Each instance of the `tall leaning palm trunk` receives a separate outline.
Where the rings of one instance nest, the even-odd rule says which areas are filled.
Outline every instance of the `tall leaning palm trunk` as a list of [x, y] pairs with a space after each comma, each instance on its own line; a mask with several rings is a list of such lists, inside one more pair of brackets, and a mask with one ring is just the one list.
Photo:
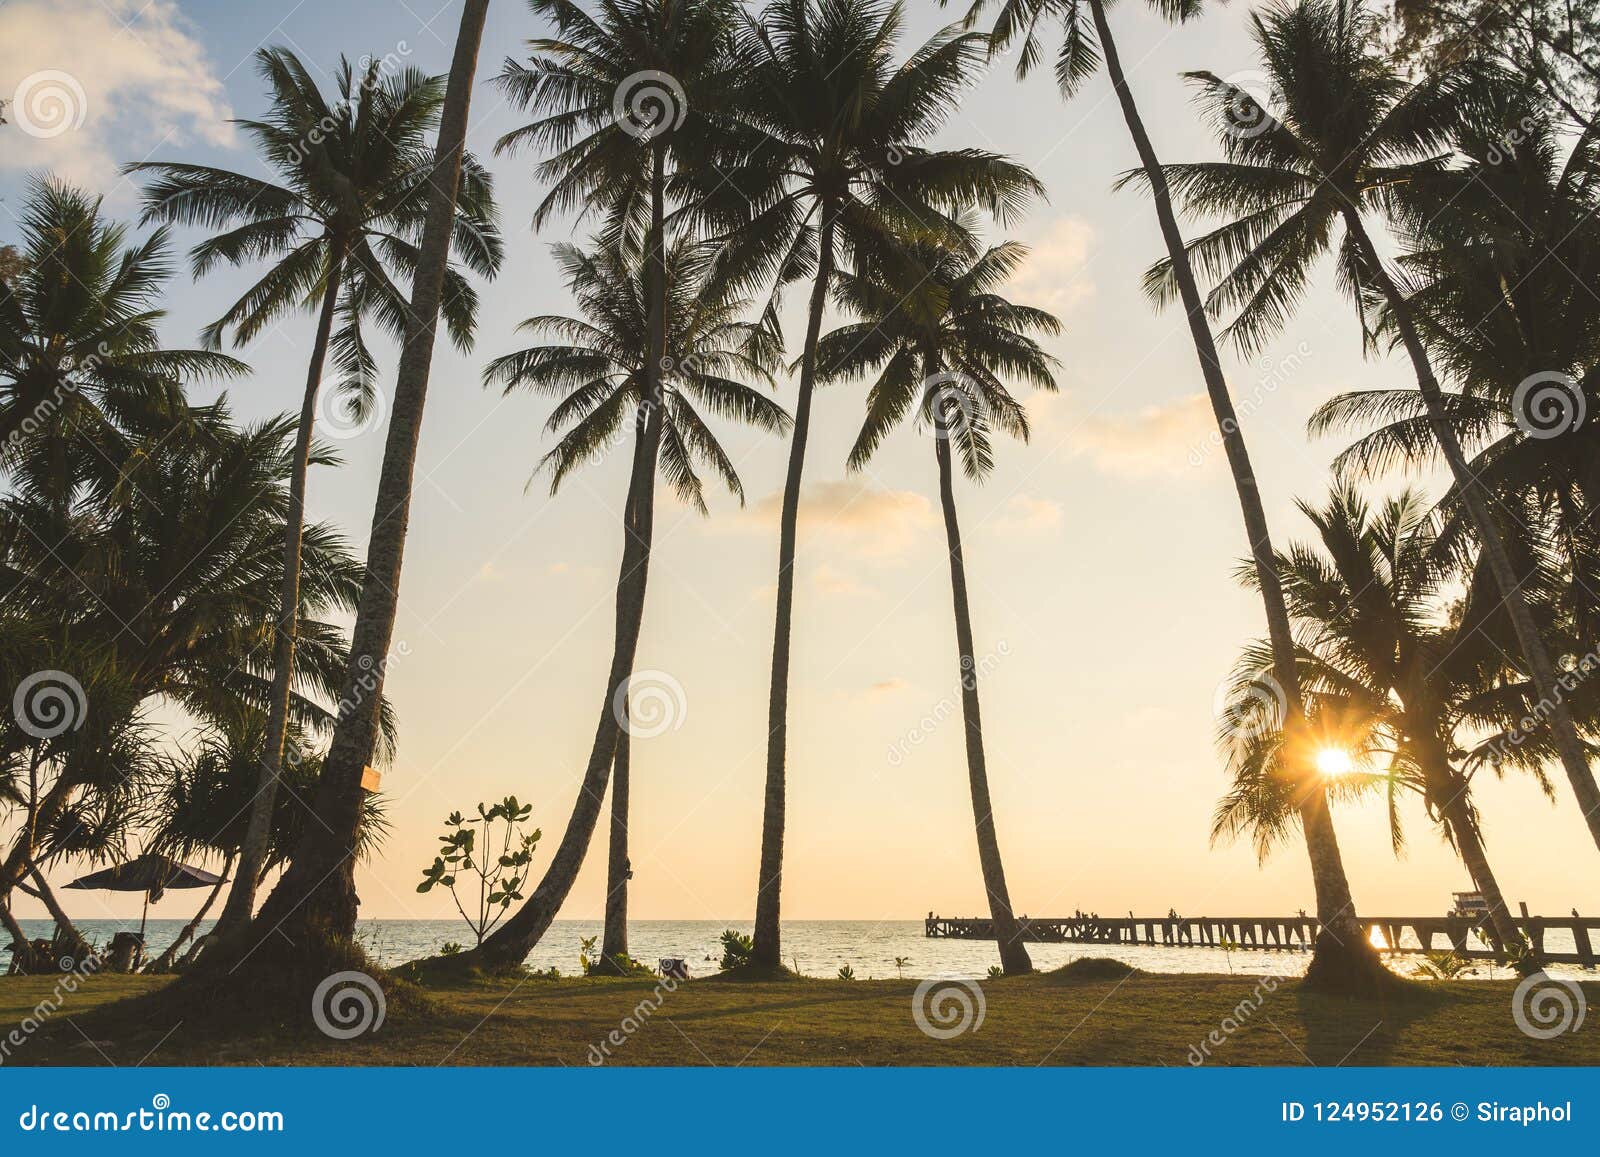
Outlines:
[[1498, 880], [1490, 864], [1478, 821], [1464, 781], [1451, 767], [1441, 744], [1426, 745], [1419, 760], [1421, 773], [1430, 786], [1429, 795], [1438, 800], [1438, 813], [1475, 888], [1482, 896], [1488, 908], [1487, 934], [1494, 948], [1513, 962], [1533, 964], [1526, 952], [1527, 944], [1513, 919]]
[[[981, 870], [1003, 970], [1009, 975], [1023, 974], [1032, 970], [1031, 959], [1020, 937], [1008, 891], [991, 802], [979, 704], [976, 661], [962, 545], [953, 488], [952, 457], [949, 438], [942, 413], [935, 412], [935, 442], [941, 504], [950, 562], [952, 594], [959, 662], [966, 758]], [[937, 367], [930, 365], [928, 377], [937, 373]]]
[[366, 576], [358, 606], [341, 709], [319, 781], [315, 809], [320, 822], [309, 826], [288, 868], [253, 923], [250, 939], [259, 944], [283, 934], [303, 958], [352, 940], [359, 901], [354, 887], [354, 864], [362, 812], [362, 775], [377, 742], [382, 685], [394, 628], [416, 458], [457, 203], [473, 79], [489, 0], [465, 0], [446, 90], [432, 171], [427, 182], [429, 199], [399, 365], [368, 550]]
[[[1102, 0], [1089, 1], [1105, 64], [1152, 194], [1158, 220], [1236, 489], [1263, 600], [1273, 658], [1273, 673], [1285, 697], [1291, 733], [1302, 706], [1290, 621], [1258, 486], [1223, 372], [1208, 318], [1175, 215], [1170, 190], [1126, 78]], [[1298, 804], [1313, 879], [1319, 932], [1306, 983], [1337, 989], [1361, 989], [1381, 980], [1382, 964], [1362, 934], [1325, 794], [1308, 766]]]
[[635, 416], [636, 442], [625, 512], [625, 544], [617, 584], [613, 656], [590, 755], [576, 801], [560, 844], [537, 888], [518, 911], [466, 958], [496, 968], [521, 963], [547, 930], [576, 881], [599, 818], [622, 727], [622, 713], [642, 625], [653, 531], [655, 469], [660, 449], [664, 417], [662, 375], [666, 349], [666, 147], [659, 140], [651, 146], [650, 171], [651, 216], [647, 238], [646, 288], [648, 311], [644, 397]]
[[809, 302], [792, 437], [780, 516], [777, 590], [769, 701], [769, 729], [758, 886], [751, 959], [757, 967], [774, 968], [781, 966], [781, 888], [786, 809], [786, 761], [790, 655], [798, 513], [817, 366], [817, 352], [829, 284], [833, 274], [836, 210], [831, 201], [822, 204], [818, 262]]
[[1447, 410], [1442, 390], [1417, 327], [1411, 304], [1379, 257], [1354, 201], [1348, 198], [1343, 212], [1347, 229], [1372, 280], [1382, 294], [1414, 370], [1432, 432], [1450, 468], [1457, 489], [1479, 539], [1540, 701], [1550, 714], [1553, 736], [1566, 774], [1593, 840], [1600, 848], [1600, 794], [1570, 708], [1546, 646], [1521, 591], [1523, 583], [1511, 561], [1484, 483], [1473, 473]]
[[299, 417], [291, 468], [284, 547], [284, 565], [274, 637], [273, 670], [261, 773], [238, 858], [238, 868], [212, 936], [221, 940], [238, 934], [248, 924], [257, 899], [257, 890], [268, 853], [276, 796], [281, 777], [294, 672], [305, 519], [305, 500], [317, 401], [338, 305], [345, 247], [339, 239], [330, 240], [329, 261]]

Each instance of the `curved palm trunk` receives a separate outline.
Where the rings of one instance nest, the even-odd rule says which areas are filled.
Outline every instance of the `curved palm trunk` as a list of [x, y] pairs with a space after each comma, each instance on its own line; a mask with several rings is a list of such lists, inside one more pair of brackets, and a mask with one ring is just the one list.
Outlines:
[[826, 297], [834, 266], [835, 215], [831, 203], [825, 203], [821, 210], [818, 267], [811, 294], [781, 513], [774, 637], [769, 700], [769, 730], [761, 847], [751, 963], [762, 968], [781, 968], [780, 900], [786, 816], [786, 770], [787, 714], [798, 508], [816, 373], [817, 349]]
[[247, 925], [255, 905], [258, 875], [266, 860], [286, 738], [296, 650], [305, 514], [305, 497], [317, 399], [336, 310], [343, 267], [343, 246], [335, 241], [330, 251], [329, 267], [302, 402], [292, 464], [286, 516], [283, 571], [274, 640], [273, 675], [261, 772], [239, 853], [240, 867], [211, 937], [224, 940]]
[[445, 95], [432, 172], [429, 178], [429, 201], [398, 371], [368, 550], [366, 575], [353, 632], [344, 694], [330, 749], [319, 780], [315, 809], [320, 822], [312, 824], [251, 928], [256, 943], [281, 935], [305, 958], [312, 944], [347, 946], [353, 938], [358, 902], [354, 884], [355, 849], [362, 812], [362, 774], [375, 745], [385, 663], [393, 636], [415, 465], [458, 192], [473, 77], [489, 0], [465, 0]]
[[235, 861], [235, 853], [231, 851], [226, 856], [220, 878], [207, 895], [206, 899], [195, 915], [184, 927], [173, 941], [149, 967], [147, 972], [160, 973], [171, 970], [181, 948], [195, 933], [216, 900], [228, 878]]
[[625, 701], [642, 623], [653, 531], [654, 484], [664, 413], [661, 373], [665, 352], [666, 295], [664, 146], [656, 144], [652, 158], [652, 200], [647, 291], [650, 303], [644, 401], [637, 411], [635, 452], [624, 514], [625, 543], [617, 585], [614, 652], [588, 765], [563, 838], [537, 888], [505, 924], [473, 951], [460, 956], [461, 963], [499, 968], [519, 964], [538, 942], [555, 917], [578, 875], [599, 818], [621, 731], [619, 703]]
[[12, 937], [12, 956], [9, 971], [15, 974], [25, 974], [35, 970], [36, 966], [31, 942], [13, 914], [5, 898], [0, 898], [0, 925]]
[[627, 911], [628, 883], [631, 873], [628, 849], [628, 828], [630, 777], [630, 738], [627, 719], [627, 709], [624, 703], [622, 724], [617, 737], [613, 759], [607, 881], [601, 960], [597, 971], [621, 975], [626, 970], [621, 961], [628, 956]]
[[[1089, 0], [1106, 66], [1151, 191], [1163, 239], [1168, 251], [1211, 404], [1236, 487], [1267, 620], [1274, 672], [1287, 704], [1286, 727], [1292, 728], [1300, 721], [1301, 700], [1291, 628], [1260, 493], [1172, 203], [1169, 187], [1127, 82], [1101, 0]], [[1309, 766], [1303, 772], [1306, 787], [1298, 804], [1314, 886], [1319, 933], [1306, 983], [1333, 989], [1370, 990], [1387, 975], [1377, 954], [1361, 932], [1324, 790]]]
[[1520, 589], [1522, 584], [1511, 561], [1485, 489], [1472, 471], [1446, 412], [1443, 393], [1417, 329], [1409, 303], [1383, 265], [1352, 199], [1347, 201], [1344, 214], [1347, 227], [1391, 311], [1414, 369], [1432, 430], [1450, 468], [1455, 484], [1476, 530], [1542, 706], [1548, 711], [1563, 767], [1596, 846], [1600, 848], [1600, 794], [1565, 696], [1572, 689], [1559, 678]]
[[625, 695], [641, 628], [653, 526], [653, 486], [656, 450], [660, 443], [660, 407], [641, 407], [642, 428], [636, 446], [629, 504], [638, 510], [636, 522], [628, 527], [617, 587], [614, 653], [588, 765], [564, 835], [539, 885], [521, 907], [479, 947], [457, 958], [463, 964], [499, 968], [521, 963], [547, 930], [576, 879], [598, 821], [621, 730], [616, 705], [619, 695]]
[[1489, 925], [1487, 929], [1494, 948], [1521, 969], [1537, 970], [1537, 964], [1526, 956], [1527, 944], [1513, 918], [1488, 860], [1479, 829], [1464, 789], [1458, 788], [1451, 782], [1440, 808], [1441, 816], [1448, 827], [1457, 851], [1477, 890], [1481, 893], [1489, 909]]
[[[33, 882], [32, 894], [44, 904], [56, 926], [56, 936], [58, 940], [64, 938], [75, 944], [87, 944], [76, 928], [69, 915], [62, 906], [37, 863], [30, 858], [26, 869]], [[27, 891], [27, 885], [23, 884], [22, 888]]]
[[937, 414], [935, 443], [941, 502], [949, 551], [954, 612], [959, 657], [966, 754], [981, 870], [1003, 969], [1008, 976], [1032, 971], [1031, 959], [1020, 936], [1009, 897], [990, 796], [982, 734], [975, 655], [961, 541], [953, 490], [951, 451], [943, 417]]

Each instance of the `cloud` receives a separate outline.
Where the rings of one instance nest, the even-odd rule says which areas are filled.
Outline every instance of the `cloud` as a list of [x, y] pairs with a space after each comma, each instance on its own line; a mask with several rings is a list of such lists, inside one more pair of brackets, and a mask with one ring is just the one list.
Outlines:
[[0, 78], [4, 78], [7, 126], [0, 167], [50, 170], [59, 177], [107, 191], [117, 182], [118, 163], [143, 158], [156, 148], [188, 145], [197, 140], [224, 147], [234, 140], [225, 90], [173, 0], [15, 0], [0, 6]]
[[1145, 477], [1183, 474], [1205, 455], [1215, 436], [1215, 421], [1205, 393], [1195, 393], [1165, 404], [1149, 406], [1130, 414], [1091, 414], [1074, 423], [1067, 419], [1066, 443], [1077, 453], [1088, 455], [1101, 470], [1123, 477]]
[[1062, 520], [1062, 507], [1054, 501], [1020, 493], [1011, 497], [1006, 504], [1003, 512], [994, 524], [997, 531], [1013, 536], [1031, 536], [1045, 534], [1060, 527]]
[[[902, 553], [936, 524], [929, 499], [915, 492], [874, 488], [856, 480], [835, 480], [804, 488], [799, 509], [800, 534], [826, 536], [834, 543], [864, 558], [886, 558]], [[767, 529], [777, 524], [781, 510], [782, 494], [773, 492], [748, 508], [742, 517], [723, 521], [730, 526]]]
[[862, 693], [863, 697], [868, 700], [880, 699], [908, 689], [910, 685], [908, 681], [900, 677], [892, 677], [872, 684]]
[[1041, 236], [1029, 242], [1029, 254], [1011, 279], [1010, 286], [1018, 303], [1044, 309], [1060, 316], [1094, 295], [1095, 288], [1087, 273], [1089, 253], [1094, 240], [1094, 229], [1085, 221], [1072, 215], [1055, 219]]
[[844, 595], [859, 594], [866, 590], [852, 575], [828, 564], [824, 563], [815, 568], [811, 577], [813, 586], [821, 593], [831, 595]]

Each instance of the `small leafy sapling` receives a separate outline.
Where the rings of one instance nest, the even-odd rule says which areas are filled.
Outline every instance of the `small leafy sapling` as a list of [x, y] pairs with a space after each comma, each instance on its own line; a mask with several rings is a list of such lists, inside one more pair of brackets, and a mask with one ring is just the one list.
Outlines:
[[[432, 865], [425, 869], [417, 891], [425, 894], [437, 886], [448, 888], [459, 911], [471, 929], [479, 946], [515, 903], [523, 899], [522, 888], [528, 879], [528, 866], [542, 833], [538, 828], [527, 834], [522, 830], [532, 811], [531, 805], [521, 804], [513, 795], [491, 806], [479, 802], [475, 819], [454, 811], [445, 821], [446, 830], [439, 838], [442, 846]], [[472, 911], [463, 903], [462, 892], [467, 891], [469, 903], [473, 878], [478, 883], [478, 894]]]

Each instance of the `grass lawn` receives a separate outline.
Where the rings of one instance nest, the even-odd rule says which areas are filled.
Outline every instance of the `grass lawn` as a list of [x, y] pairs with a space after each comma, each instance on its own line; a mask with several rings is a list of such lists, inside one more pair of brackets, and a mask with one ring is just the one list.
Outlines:
[[[180, 1024], [143, 1025], [91, 1042], [76, 1021], [91, 1008], [163, 984], [161, 979], [121, 976], [96, 977], [67, 997], [42, 1030], [0, 1056], [8, 1064], [588, 1065], [606, 1047], [610, 1063], [636, 1065], [1082, 1065], [1185, 1065], [1211, 1040], [1208, 1063], [1231, 1065], [1600, 1064], [1600, 1012], [1592, 1010], [1582, 1028], [1549, 1041], [1530, 1040], [1512, 1021], [1512, 982], [1416, 983], [1383, 1001], [1344, 1000], [1301, 993], [1295, 980], [1264, 987], [1260, 978], [1201, 975], [1074, 976], [1057, 973], [982, 983], [985, 1011], [981, 1026], [950, 1039], [930, 1039], [912, 1019], [916, 981], [799, 980], [756, 982], [698, 979], [664, 992], [650, 980], [487, 980], [428, 988], [432, 1011], [392, 1010], [380, 1031], [347, 1042], [312, 1036], [200, 1038]], [[0, 1041], [56, 988], [52, 978], [0, 978]], [[1588, 1004], [1600, 1006], [1600, 983], [1586, 985]]]

